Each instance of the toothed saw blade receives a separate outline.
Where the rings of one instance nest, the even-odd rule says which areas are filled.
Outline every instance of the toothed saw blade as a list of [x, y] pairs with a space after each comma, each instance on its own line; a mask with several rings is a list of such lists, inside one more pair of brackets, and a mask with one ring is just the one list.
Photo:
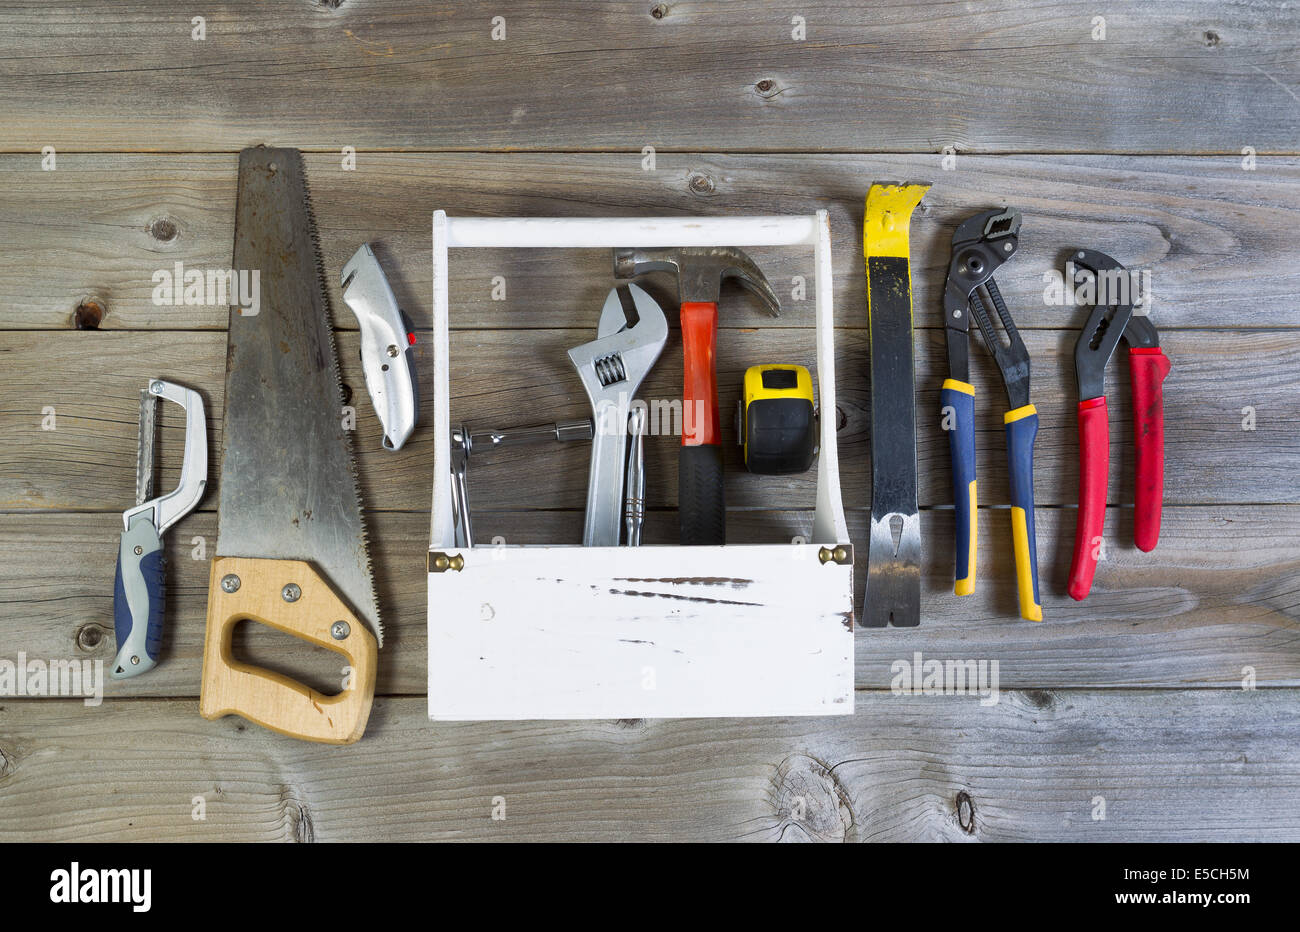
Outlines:
[[217, 551], [219, 555], [300, 560], [312, 563], [383, 644], [382, 629], [375, 597], [349, 433], [343, 428], [343, 398], [326, 291], [300, 151], [259, 147], [240, 152], [234, 257], [235, 275], [257, 273], [258, 299], [247, 308], [230, 307]]

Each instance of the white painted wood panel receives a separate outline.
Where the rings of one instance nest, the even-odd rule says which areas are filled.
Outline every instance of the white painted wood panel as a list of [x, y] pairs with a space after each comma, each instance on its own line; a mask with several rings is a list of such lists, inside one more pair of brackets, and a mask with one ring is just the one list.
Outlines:
[[655, 718], [853, 714], [852, 566], [820, 561], [820, 546], [806, 544], [678, 548], [484, 547], [462, 550], [464, 569], [428, 573], [429, 623], [429, 716], [436, 720]]

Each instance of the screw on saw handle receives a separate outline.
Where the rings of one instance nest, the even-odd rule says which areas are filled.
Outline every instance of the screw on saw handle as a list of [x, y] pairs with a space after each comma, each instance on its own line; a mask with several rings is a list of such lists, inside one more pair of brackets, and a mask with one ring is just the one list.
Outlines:
[[718, 311], [716, 302], [683, 302], [681, 306], [681, 323], [684, 360], [683, 441], [679, 462], [679, 525], [681, 545], [719, 545], [725, 543], [725, 502], [719, 413], [715, 366]]
[[1135, 543], [1139, 550], [1149, 552], [1155, 548], [1159, 539], [1163, 491], [1163, 399], [1162, 384], [1171, 367], [1170, 362], [1159, 347], [1131, 347], [1129, 363], [1134, 412], [1135, 448]]
[[148, 516], [140, 515], [133, 520], [130, 527], [121, 534], [114, 584], [114, 626], [117, 651], [110, 672], [112, 679], [127, 679], [148, 671], [157, 665], [161, 646], [165, 592], [164, 583], [164, 557], [160, 536]]
[[1078, 510], [1074, 550], [1067, 591], [1074, 600], [1083, 600], [1088, 596], [1093, 580], [1104, 528], [1109, 455], [1109, 431], [1108, 414], [1105, 397], [1080, 400], [1078, 407], [1080, 457], [1079, 462], [1080, 480]]
[[[976, 578], [977, 526], [978, 524], [974, 419], [974, 387], [968, 383], [953, 379], [945, 379], [940, 395], [940, 403], [948, 433], [953, 475], [956, 528], [954, 593], [959, 596], [973, 594]], [[950, 409], [953, 419], [950, 426], [946, 420]]]
[[[201, 716], [212, 720], [232, 713], [290, 737], [332, 744], [349, 744], [359, 739], [365, 730], [373, 701], [377, 664], [377, 641], [370, 630], [344, 603], [309, 563], [291, 560], [218, 556], [211, 569], [200, 705]], [[282, 674], [235, 660], [231, 643], [236, 624], [244, 620], [255, 621], [342, 655], [346, 662], [342, 691], [330, 697]]]
[[1034, 406], [1030, 404], [1007, 412], [1004, 417], [1010, 475], [1011, 509], [1014, 554], [1016, 563], [1020, 614], [1022, 618], [1033, 621], [1041, 621], [1043, 616], [1039, 591], [1037, 566], [1033, 477], [1033, 449], [1038, 427], [1038, 415]]

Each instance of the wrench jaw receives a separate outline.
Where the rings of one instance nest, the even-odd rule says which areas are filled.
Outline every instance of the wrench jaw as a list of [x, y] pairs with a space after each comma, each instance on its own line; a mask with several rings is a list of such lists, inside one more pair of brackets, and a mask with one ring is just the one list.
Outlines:
[[[593, 442], [583, 540], [585, 546], [618, 546], [623, 515], [628, 418], [633, 400], [641, 384], [663, 350], [668, 334], [667, 319], [655, 301], [636, 285], [624, 285], [611, 291], [601, 317], [601, 330], [611, 329], [621, 319], [625, 328], [600, 336], [594, 341], [569, 350], [568, 355], [578, 373], [593, 409]], [[627, 289], [639, 318], [634, 325], [627, 327], [618, 290]], [[611, 308], [617, 307], [616, 318]]]

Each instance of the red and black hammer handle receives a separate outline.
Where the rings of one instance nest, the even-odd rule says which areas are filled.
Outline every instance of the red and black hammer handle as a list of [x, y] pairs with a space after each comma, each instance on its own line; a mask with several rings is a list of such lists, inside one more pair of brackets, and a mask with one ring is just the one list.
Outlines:
[[725, 543], [725, 505], [723, 464], [715, 361], [718, 313], [717, 302], [683, 302], [680, 309], [684, 361], [683, 440], [679, 458], [679, 529], [681, 545], [720, 545]]

